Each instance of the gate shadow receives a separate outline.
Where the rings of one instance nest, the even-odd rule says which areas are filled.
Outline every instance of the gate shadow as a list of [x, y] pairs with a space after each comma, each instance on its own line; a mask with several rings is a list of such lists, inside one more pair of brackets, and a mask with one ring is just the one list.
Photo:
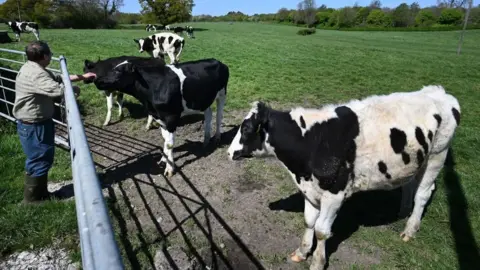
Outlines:
[[[180, 245], [185, 248], [184, 253], [188, 254], [190, 265], [194, 269], [255, 269], [264, 269], [260, 262], [225, 220], [198, 189], [190, 178], [186, 176], [177, 165], [176, 170], [177, 177], [171, 181], [163, 176], [163, 169], [157, 163], [163, 154], [160, 146], [135, 138], [91, 125], [85, 124], [87, 139], [94, 157], [96, 166], [105, 172], [98, 174], [102, 187], [107, 195], [106, 201], [109, 208], [125, 260], [133, 269], [154, 268], [160, 267], [156, 255], [164, 258], [161, 263], [164, 268], [182, 269], [182, 261], [178, 259], [178, 254], [172, 251], [178, 243], [169, 245], [170, 239], [180, 240]], [[178, 147], [194, 154], [196, 158], [214, 153], [214, 147], [207, 149], [201, 155], [196, 143], [188, 142]], [[229, 144], [233, 138], [237, 129], [235, 127], [222, 134], [221, 146]], [[164, 217], [163, 221], [158, 220], [158, 209], [165, 209], [161, 213]], [[64, 187], [64, 191], [69, 189], [73, 190], [73, 185]], [[155, 230], [153, 239], [148, 233]], [[228, 253], [226, 252], [224, 243], [228, 243]], [[174, 157], [176, 162], [180, 157]], [[147, 222], [153, 226], [146, 226]], [[152, 253], [155, 248], [157, 254]], [[140, 201], [141, 207], [137, 207]]]

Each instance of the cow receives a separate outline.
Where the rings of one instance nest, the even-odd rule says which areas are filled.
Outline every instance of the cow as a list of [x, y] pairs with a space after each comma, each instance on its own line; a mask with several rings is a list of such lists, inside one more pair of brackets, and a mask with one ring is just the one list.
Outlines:
[[185, 28], [181, 27], [182, 26], [178, 26], [173, 28], [173, 32], [176, 34], [182, 34], [183, 32], [184, 30], [185, 32]]
[[402, 186], [401, 213], [408, 215], [414, 197], [413, 210], [400, 237], [406, 242], [413, 238], [420, 226], [422, 213], [435, 187], [435, 179], [442, 168], [457, 127], [460, 122], [460, 105], [455, 97], [447, 93], [442, 86], [428, 85], [417, 91], [392, 93], [388, 95], [376, 95], [339, 104], [329, 104], [317, 109], [297, 107], [289, 110], [276, 110], [260, 101], [254, 102], [227, 151], [230, 160], [240, 160], [244, 158], [275, 156], [288, 171], [305, 200], [304, 216], [306, 226], [300, 247], [290, 254], [290, 259], [295, 262], [304, 261], [311, 249], [314, 235], [317, 239], [317, 246], [313, 253], [310, 269], [322, 269], [326, 264], [325, 249], [326, 240], [331, 237], [331, 227], [341, 206], [353, 193], [370, 190], [391, 190]]
[[[118, 111], [119, 118], [123, 118], [123, 109], [122, 111], [124, 93], [114, 90], [106, 90], [102, 91], [106, 97], [107, 103], [107, 114], [103, 126], [107, 126], [111, 120], [111, 112], [113, 107], [114, 95], [116, 98], [116, 102], [119, 108]], [[84, 64], [84, 70], [95, 70], [95, 72], [98, 72], [98, 75], [102, 75], [105, 69], [111, 69], [120, 63], [126, 60], [135, 59], [147, 59], [145, 58], [141, 58], [133, 56], [122, 56], [103, 63], [104, 69], [95, 69], [95, 64], [97, 63], [85, 59]], [[149, 114], [147, 122], [146, 131], [150, 129], [152, 123], [152, 119]], [[93, 82], [93, 78], [91, 78], [84, 80], [84, 84], [89, 84]], [[100, 61], [100, 59], [97, 60]]]
[[[84, 72], [94, 72], [97, 76], [93, 81], [97, 88], [104, 91], [110, 91], [114, 90], [131, 95], [141, 103], [160, 126], [162, 136], [164, 140], [164, 146], [163, 150], [165, 154], [160, 161], [166, 163], [164, 175], [172, 178], [174, 169], [173, 151], [174, 143], [174, 134], [182, 116], [193, 114], [204, 114], [204, 136], [203, 147], [209, 146], [212, 116], [211, 106], [215, 100], [217, 109], [216, 116], [216, 130], [214, 141], [218, 143], [221, 137], [221, 125], [223, 118], [223, 110], [226, 99], [229, 70], [228, 66], [221, 62], [212, 58], [186, 62], [174, 65], [168, 65], [160, 59], [154, 58], [130, 58], [114, 57], [84, 66]], [[113, 66], [118, 61], [123, 61]]]
[[140, 54], [145, 51], [150, 55], [155, 58], [161, 57], [163, 60], [166, 53], [170, 59], [170, 64], [172, 64], [179, 61], [180, 55], [183, 49], [185, 42], [184, 38], [176, 34], [167, 32], [162, 32], [151, 35], [145, 38], [135, 39], [134, 40], [138, 45]]
[[187, 26], [186, 25], [185, 30], [187, 33], [188, 37], [192, 38], [196, 38], [194, 36], [193, 30], [195, 29], [191, 26]]
[[149, 32], [151, 31], [155, 31], [157, 30], [155, 25], [151, 24], [147, 24], [145, 28], [145, 31]]
[[20, 34], [23, 33], [33, 33], [38, 41], [39, 39], [39, 28], [37, 23], [33, 22], [25, 22], [9, 21], [5, 23], [12, 29], [12, 30], [15, 34], [18, 41], [20, 41]]

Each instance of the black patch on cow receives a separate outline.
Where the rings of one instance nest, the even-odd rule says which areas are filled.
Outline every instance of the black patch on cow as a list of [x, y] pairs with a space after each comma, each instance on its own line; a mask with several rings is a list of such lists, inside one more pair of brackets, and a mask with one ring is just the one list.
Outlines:
[[459, 112], [456, 108], [452, 108], [452, 112], [457, 124], [457, 127], [460, 123], [460, 114]]
[[335, 109], [337, 117], [313, 125], [303, 136], [300, 128], [295, 120], [291, 118], [290, 113], [270, 110], [268, 121], [267, 130], [269, 137], [268, 142], [274, 147], [276, 156], [282, 161], [289, 170], [297, 176], [308, 178], [312, 173], [319, 182], [320, 188], [327, 190], [335, 194], [345, 189], [349, 180], [354, 178], [354, 167], [357, 147], [354, 140], [359, 135], [359, 125], [357, 116], [349, 107], [342, 106]]
[[159, 47], [162, 52], [164, 51], [164, 47], [163, 44], [165, 40], [165, 37], [163, 36], [162, 35], [159, 39]]
[[169, 36], [168, 39], [168, 43], [171, 44], [172, 44], [173, 38], [174, 40], [173, 36]]
[[383, 161], [379, 161], [378, 164], [379, 171], [386, 176], [387, 179], [391, 179], [391, 175], [387, 172], [387, 166]]
[[379, 163], [378, 161], [378, 166], [379, 170], [382, 174], [386, 174], [387, 172], [387, 168], [386, 164], [382, 161], [380, 161]]
[[300, 116], [300, 123], [302, 128], [305, 129], [306, 128], [306, 124], [304, 119], [303, 116]]
[[153, 41], [154, 46], [156, 43], [157, 45], [157, 39], [155, 38], [152, 39]]
[[428, 133], [428, 137], [430, 141], [431, 143], [433, 139], [433, 135], [432, 131], [429, 130]]
[[428, 145], [426, 141], [426, 139], [422, 130], [418, 127], [416, 127], [415, 132], [416, 138], [419, 143], [423, 148], [425, 153], [429, 152], [428, 151]]
[[438, 114], [434, 114], [434, 118], [436, 119], [437, 123], [437, 127], [439, 127], [442, 121], [442, 119], [440, 115]]
[[417, 152], [417, 162], [419, 167], [421, 167], [422, 163], [423, 165], [424, 159], [424, 155], [421, 149], [420, 148]]
[[405, 147], [407, 144], [407, 138], [406, 133], [396, 128], [391, 128], [390, 133], [390, 137], [391, 145], [395, 153], [399, 154], [403, 152]]
[[410, 162], [410, 158], [409, 154], [405, 153], [407, 152], [402, 152], [402, 159], [405, 165], [409, 164]]

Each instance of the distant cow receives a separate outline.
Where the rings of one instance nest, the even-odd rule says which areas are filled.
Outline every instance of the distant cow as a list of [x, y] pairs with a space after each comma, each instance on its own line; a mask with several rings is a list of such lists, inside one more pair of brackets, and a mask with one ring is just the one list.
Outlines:
[[443, 166], [457, 127], [460, 121], [460, 107], [456, 98], [446, 93], [442, 86], [427, 86], [418, 91], [394, 93], [389, 95], [373, 96], [337, 105], [326, 105], [319, 109], [296, 108], [286, 111], [273, 110], [261, 102], [256, 102], [241, 124], [240, 128], [228, 149], [229, 159], [236, 160], [247, 157], [272, 155], [280, 160], [305, 198], [305, 221], [306, 227], [301, 245], [291, 255], [291, 260], [298, 262], [304, 260], [311, 249], [314, 235], [317, 239], [317, 247], [314, 252], [310, 269], [322, 269], [326, 261], [325, 254], [325, 242], [331, 235], [331, 227], [343, 202], [355, 192], [384, 189], [390, 190], [402, 186], [403, 190], [401, 209], [401, 213], [408, 214], [414, 196], [414, 207], [401, 237], [405, 242], [413, 237], [420, 226], [422, 213], [435, 187], [435, 179]]
[[163, 59], [165, 54], [169, 54], [168, 55], [170, 59], [170, 64], [172, 64], [179, 61], [180, 55], [183, 49], [185, 42], [184, 38], [176, 34], [167, 32], [162, 32], [151, 35], [145, 38], [137, 39], [133, 39], [138, 45], [140, 54], [145, 51], [153, 57], [156, 58], [160, 57]]
[[38, 41], [39, 39], [39, 28], [37, 23], [33, 22], [25, 22], [9, 21], [5, 23], [12, 29], [12, 30], [15, 34], [18, 41], [20, 41], [20, 34], [23, 33], [33, 33]]
[[[93, 70], [97, 72], [97, 76], [104, 76], [105, 72], [112, 69], [117, 65], [122, 62], [126, 60], [137, 59], [146, 59], [133, 56], [121, 56], [102, 63], [102, 68], [95, 68], [96, 64], [97, 63], [86, 60], [84, 62], [84, 72], [89, 72], [86, 70]], [[119, 118], [123, 118], [123, 109], [122, 111], [124, 93], [113, 90], [106, 90], [101, 92], [105, 94], [107, 102], [107, 114], [103, 125], [106, 126], [110, 123], [111, 119], [111, 113], [113, 106], [114, 96], [116, 96], [118, 108], [118, 114]], [[152, 118], [149, 114], [147, 122], [146, 129], [150, 129], [152, 121]], [[90, 78], [83, 81], [87, 84], [92, 83], [94, 79]], [[159, 61], [163, 61], [161, 58]]]
[[193, 30], [194, 32], [194, 28], [191, 26], [186, 26], [185, 28], [185, 32], [186, 31], [188, 36], [191, 38], [195, 38], [194, 35]]
[[184, 30], [185, 32], [185, 28], [181, 27], [182, 26], [178, 26], [174, 28], [173, 31], [174, 33], [179, 34], [183, 33]]
[[148, 32], [153, 31], [162, 30], [165, 28], [161, 25], [147, 24], [145, 30]]
[[210, 138], [212, 114], [211, 106], [215, 100], [217, 105], [215, 141], [219, 141], [221, 136], [221, 126], [229, 76], [229, 68], [221, 62], [215, 59], [206, 59], [181, 63], [174, 65], [166, 65], [161, 59], [153, 58], [128, 58], [122, 57], [115, 57], [93, 63], [86, 63], [84, 72], [94, 72], [97, 76], [93, 81], [98, 89], [105, 91], [117, 91], [131, 95], [141, 102], [151, 116], [160, 124], [162, 135], [164, 139], [164, 151], [169, 161], [164, 156], [160, 162], [166, 162], [165, 175], [169, 177], [173, 176], [173, 167], [174, 163], [172, 150], [174, 146], [174, 135], [182, 115], [195, 114], [204, 114], [204, 146], [208, 145]]

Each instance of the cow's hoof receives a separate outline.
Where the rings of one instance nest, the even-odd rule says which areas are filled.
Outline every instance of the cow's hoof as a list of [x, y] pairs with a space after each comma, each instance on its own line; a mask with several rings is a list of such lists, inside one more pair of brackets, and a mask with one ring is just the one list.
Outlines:
[[404, 242], [407, 242], [412, 238], [405, 233], [405, 232], [402, 232], [400, 235], [400, 236]]
[[294, 252], [290, 254], [290, 259], [293, 263], [294, 262], [298, 263], [303, 261], [307, 259], [303, 257], [302, 257], [297, 254], [297, 251], [294, 251]]
[[171, 170], [166, 169], [164, 173], [164, 176], [168, 178], [171, 178], [173, 175], [173, 170], [169, 169]]

